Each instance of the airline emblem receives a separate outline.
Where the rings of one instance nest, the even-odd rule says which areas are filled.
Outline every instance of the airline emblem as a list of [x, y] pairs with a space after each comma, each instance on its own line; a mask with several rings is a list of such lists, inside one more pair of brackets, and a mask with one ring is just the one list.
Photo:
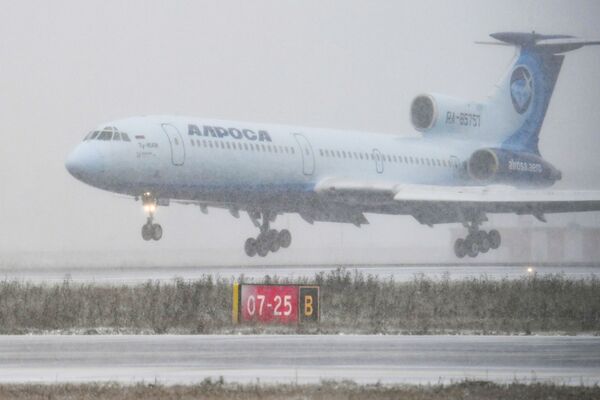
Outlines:
[[519, 114], [523, 114], [529, 108], [533, 95], [533, 81], [530, 71], [524, 66], [518, 66], [512, 73], [510, 84], [510, 90], [512, 102], [515, 109]]

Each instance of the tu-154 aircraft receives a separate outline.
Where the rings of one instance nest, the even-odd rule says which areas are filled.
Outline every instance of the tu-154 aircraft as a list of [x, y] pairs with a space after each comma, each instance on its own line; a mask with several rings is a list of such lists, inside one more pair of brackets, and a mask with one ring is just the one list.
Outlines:
[[480, 230], [489, 213], [511, 213], [533, 216], [545, 222], [545, 214], [600, 210], [600, 192], [548, 190], [561, 176], [561, 172], [541, 155], [538, 148], [539, 133], [566, 53], [587, 45], [598, 45], [600, 41], [585, 41], [568, 35], [544, 35], [536, 33], [501, 32], [489, 35], [497, 41], [488, 44], [514, 46], [518, 49], [514, 62], [489, 98], [481, 102], [467, 101], [439, 94], [422, 94], [413, 99], [410, 110], [412, 125], [423, 134], [418, 138], [379, 134], [172, 116], [149, 116], [128, 118], [106, 123], [89, 133], [67, 158], [66, 168], [76, 178], [95, 187], [141, 199], [148, 218], [141, 231], [144, 240], [161, 240], [163, 228], [153, 220], [156, 207], [174, 202], [199, 205], [205, 213], [208, 207], [226, 208], [236, 217], [245, 211], [259, 231], [258, 237], [246, 239], [244, 249], [248, 256], [264, 256], [292, 244], [290, 231], [272, 229], [278, 215], [295, 212], [308, 222], [322, 221], [353, 224], [359, 227], [368, 223], [366, 214], [410, 215], [423, 224], [461, 223], [468, 233], [454, 242], [456, 257], [474, 256], [500, 247], [501, 237], [497, 230]]

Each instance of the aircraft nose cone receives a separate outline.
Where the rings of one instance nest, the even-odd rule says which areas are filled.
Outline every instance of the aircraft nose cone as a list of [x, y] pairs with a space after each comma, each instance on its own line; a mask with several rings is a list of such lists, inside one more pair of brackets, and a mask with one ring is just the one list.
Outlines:
[[83, 143], [76, 147], [69, 155], [65, 163], [65, 167], [70, 174], [76, 178], [87, 183], [92, 182], [104, 172], [104, 161], [100, 152], [91, 145], [87, 143]]

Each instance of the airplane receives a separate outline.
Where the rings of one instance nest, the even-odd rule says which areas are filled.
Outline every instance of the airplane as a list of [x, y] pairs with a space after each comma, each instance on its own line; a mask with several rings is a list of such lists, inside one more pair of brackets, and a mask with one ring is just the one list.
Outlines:
[[545, 223], [547, 213], [600, 211], [600, 191], [561, 191], [547, 189], [562, 178], [561, 171], [541, 156], [538, 146], [540, 130], [566, 53], [588, 45], [599, 45], [600, 41], [585, 41], [569, 35], [544, 35], [537, 33], [501, 32], [489, 35], [496, 41], [482, 43], [513, 46], [518, 50], [512, 64], [489, 98], [479, 102], [433, 93], [417, 95], [410, 107], [411, 123], [422, 136], [414, 137], [164, 115], [132, 117], [102, 124], [88, 134], [68, 156], [65, 165], [69, 173], [79, 180], [97, 188], [140, 199], [148, 218], [141, 231], [143, 240], [160, 240], [164, 230], [153, 220], [157, 207], [177, 203], [198, 205], [204, 213], [210, 207], [228, 209], [236, 219], [245, 211], [259, 232], [256, 238], [248, 238], [243, 246], [247, 256], [264, 256], [290, 246], [293, 237], [287, 229], [277, 230], [271, 227], [277, 216], [294, 212], [310, 224], [319, 221], [354, 224], [358, 227], [369, 223], [366, 214], [409, 215], [425, 226], [458, 222], [467, 229], [466, 237], [455, 240], [454, 251], [457, 257], [473, 257], [501, 246], [501, 235], [495, 228], [487, 232], [480, 229], [489, 214], [508, 213], [532, 216]]

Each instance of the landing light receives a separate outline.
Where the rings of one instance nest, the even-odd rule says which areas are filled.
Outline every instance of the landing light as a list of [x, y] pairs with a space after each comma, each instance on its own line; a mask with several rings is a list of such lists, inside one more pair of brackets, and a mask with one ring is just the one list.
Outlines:
[[532, 267], [528, 267], [527, 270], [528, 273], [531, 274], [534, 272], [534, 268]]
[[154, 213], [156, 209], [156, 205], [152, 204], [148, 204], [144, 205], [144, 211], [148, 213]]

